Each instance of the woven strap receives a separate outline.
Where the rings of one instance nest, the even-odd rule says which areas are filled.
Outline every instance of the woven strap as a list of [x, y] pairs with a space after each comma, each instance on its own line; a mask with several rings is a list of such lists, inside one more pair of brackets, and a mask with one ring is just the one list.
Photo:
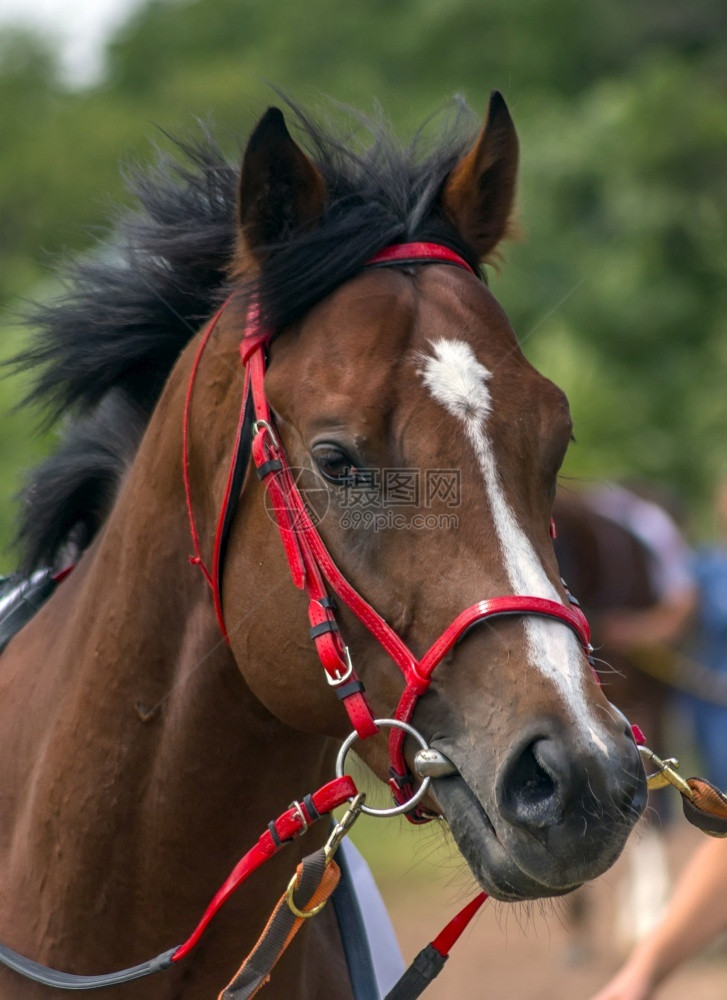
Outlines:
[[341, 872], [335, 862], [326, 865], [325, 850], [321, 849], [305, 858], [297, 869], [293, 900], [295, 907], [307, 916], [297, 916], [288, 904], [287, 892], [281, 897], [262, 934], [233, 979], [220, 994], [218, 1000], [249, 1000], [268, 982], [272, 970], [307, 918], [313, 914], [305, 911], [317, 911], [328, 899], [338, 884]]

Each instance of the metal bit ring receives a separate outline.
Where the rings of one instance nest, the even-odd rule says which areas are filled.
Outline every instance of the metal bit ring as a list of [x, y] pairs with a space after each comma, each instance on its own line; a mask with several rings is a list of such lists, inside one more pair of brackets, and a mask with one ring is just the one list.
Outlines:
[[[363, 813], [373, 816], [383, 818], [400, 815], [409, 811], [420, 802], [427, 792], [432, 779], [427, 776], [413, 795], [405, 802], [389, 808], [376, 808], [362, 804], [360, 808]], [[428, 749], [428, 744], [422, 735], [410, 724], [399, 720], [391, 719], [375, 719], [375, 724], [379, 727], [401, 729], [416, 740], [422, 750]], [[341, 746], [336, 760], [335, 771], [338, 778], [342, 777], [344, 773], [345, 758], [359, 735], [353, 731]]]

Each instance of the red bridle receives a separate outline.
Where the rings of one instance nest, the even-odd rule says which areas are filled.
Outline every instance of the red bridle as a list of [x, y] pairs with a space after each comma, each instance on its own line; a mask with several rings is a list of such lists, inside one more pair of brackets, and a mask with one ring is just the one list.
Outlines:
[[[240, 352], [245, 374], [235, 453], [238, 457], [244, 437], [251, 399], [253, 414], [251, 456], [260, 479], [265, 482], [295, 586], [307, 593], [310, 630], [328, 681], [347, 710], [353, 727], [362, 739], [379, 732], [336, 620], [336, 600], [342, 601], [377, 640], [401, 671], [406, 684], [393, 718], [408, 723], [419, 698], [427, 691], [435, 668], [470, 627], [478, 623], [508, 616], [532, 615], [555, 619], [573, 630], [589, 656], [591, 650], [589, 626], [580, 608], [537, 597], [512, 594], [480, 601], [461, 612], [420, 659], [415, 656], [400, 637], [345, 578], [336, 565], [317, 530], [293, 476], [265, 394], [264, 382], [268, 346], [275, 332], [261, 324], [256, 303], [249, 304]], [[193, 513], [188, 466], [188, 429], [193, 385], [204, 348], [223, 311], [224, 305], [207, 327], [194, 362], [185, 405], [183, 457], [186, 496], [195, 553], [191, 560], [200, 566], [213, 592], [214, 604], [223, 635], [228, 638], [222, 610], [220, 587], [224, 536], [236, 490], [241, 488], [239, 462], [233, 458], [218, 524], [211, 572], [203, 562]], [[455, 265], [473, 273], [471, 268], [458, 254], [438, 244], [410, 243], [388, 246], [373, 257], [366, 266], [388, 266], [431, 263]], [[406, 734], [401, 728], [392, 728], [389, 740], [391, 787], [396, 803], [403, 804], [410, 799], [415, 780], [405, 762], [403, 747]], [[413, 822], [427, 821], [428, 815], [419, 809], [408, 814]]]

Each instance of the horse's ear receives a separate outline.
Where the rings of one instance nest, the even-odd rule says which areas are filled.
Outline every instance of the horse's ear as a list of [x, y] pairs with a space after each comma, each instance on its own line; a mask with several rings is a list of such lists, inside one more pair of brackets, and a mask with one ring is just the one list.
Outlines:
[[462, 158], [449, 175], [442, 196], [442, 206], [457, 229], [483, 261], [504, 237], [511, 235], [511, 220], [514, 204], [518, 159], [518, 139], [506, 104], [499, 91], [492, 91], [486, 121], [473, 149]]
[[272, 106], [262, 117], [251, 136], [244, 154], [239, 192], [239, 214], [244, 248], [256, 255], [264, 252], [263, 248], [283, 242], [296, 230], [314, 222], [322, 215], [325, 202], [325, 187], [321, 174], [289, 134], [282, 111]]

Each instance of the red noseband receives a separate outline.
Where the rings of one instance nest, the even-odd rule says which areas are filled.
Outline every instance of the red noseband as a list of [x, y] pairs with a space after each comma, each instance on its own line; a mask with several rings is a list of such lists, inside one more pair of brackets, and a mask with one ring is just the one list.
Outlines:
[[[247, 413], [252, 425], [251, 455], [259, 478], [265, 482], [295, 586], [308, 594], [310, 631], [329, 683], [346, 708], [354, 728], [362, 739], [379, 732], [362, 685], [355, 672], [336, 618], [336, 600], [344, 602], [380, 644], [402, 672], [406, 685], [393, 718], [408, 723], [419, 697], [428, 689], [434, 669], [468, 630], [478, 623], [507, 616], [535, 615], [555, 619], [572, 629], [589, 655], [590, 635], [587, 621], [579, 608], [536, 597], [510, 594], [481, 601], [462, 611], [419, 660], [401, 638], [349, 583], [336, 566], [314, 524], [292, 474], [286, 454], [277, 434], [264, 389], [266, 350], [274, 332], [261, 325], [254, 301], [248, 308], [246, 326], [240, 349], [245, 375], [241, 412], [237, 433], [237, 443], [218, 524], [212, 570], [208, 570], [202, 559], [192, 508], [188, 470], [187, 435], [193, 384], [204, 348], [225, 306], [213, 318], [203, 338], [193, 367], [185, 409], [184, 436], [184, 469], [187, 503], [195, 552], [192, 561], [199, 564], [210, 584], [221, 629], [227, 638], [221, 603], [221, 568], [224, 539], [236, 493], [240, 490], [247, 460], [244, 450]], [[387, 247], [372, 258], [368, 266], [438, 263], [458, 266], [472, 273], [472, 268], [454, 252], [438, 244], [410, 243]], [[393, 727], [389, 740], [392, 791], [398, 804], [409, 800], [414, 781], [403, 756], [404, 730]], [[428, 818], [418, 811], [408, 817], [416, 822]]]

